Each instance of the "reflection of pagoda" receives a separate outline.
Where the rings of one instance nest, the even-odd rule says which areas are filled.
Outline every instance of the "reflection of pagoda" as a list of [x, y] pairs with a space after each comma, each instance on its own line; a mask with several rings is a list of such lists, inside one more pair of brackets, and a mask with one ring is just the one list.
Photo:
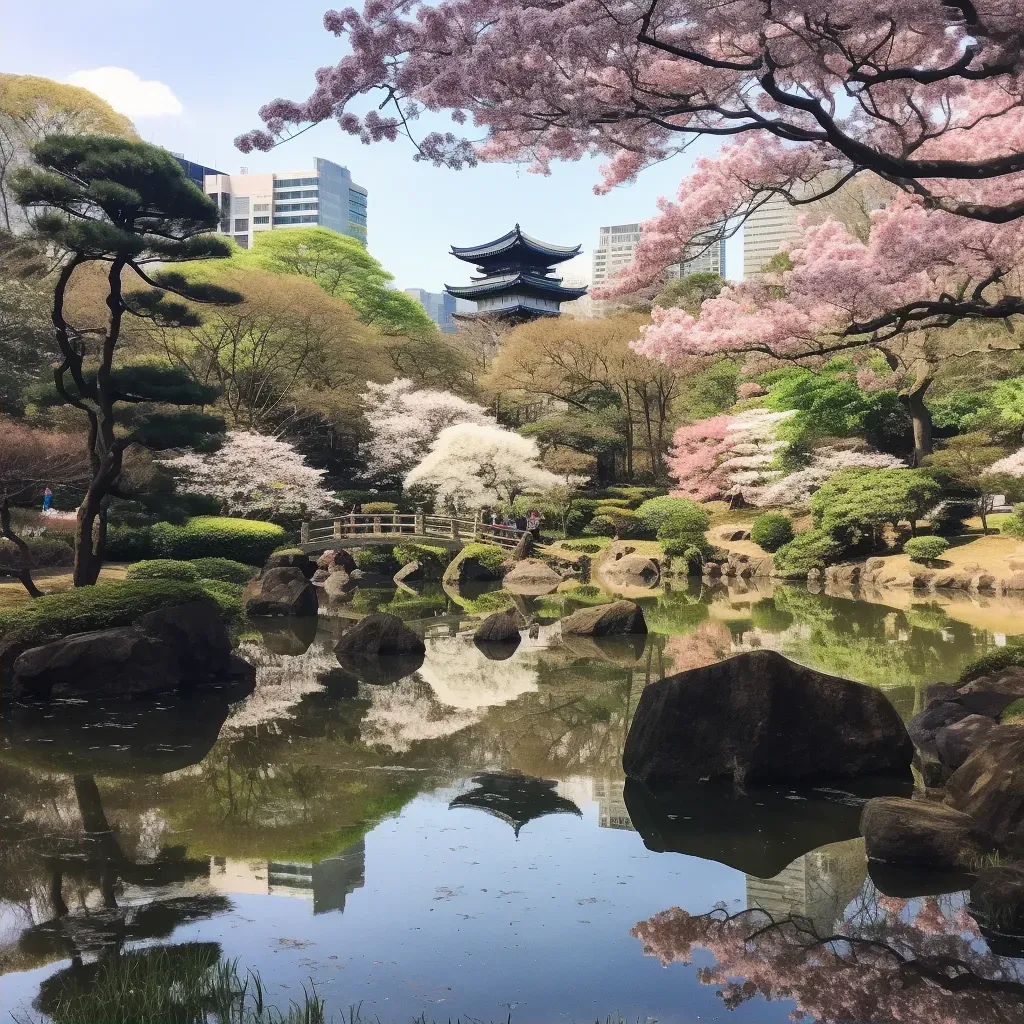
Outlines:
[[556, 790], [557, 781], [539, 779], [515, 773], [483, 773], [473, 777], [472, 781], [478, 788], [460, 794], [449, 805], [450, 809], [467, 807], [481, 809], [512, 825], [517, 838], [522, 827], [530, 821], [553, 813], [571, 813], [582, 817], [582, 813], [574, 802], [558, 794]]
[[519, 322], [545, 316], [559, 316], [561, 303], [581, 298], [587, 291], [587, 287], [573, 288], [563, 286], [559, 277], [552, 276], [554, 266], [579, 255], [582, 246], [564, 247], [547, 244], [521, 232], [517, 223], [514, 229], [494, 241], [482, 245], [463, 248], [452, 246], [450, 251], [456, 258], [475, 265], [480, 275], [467, 286], [445, 286], [447, 292], [455, 298], [474, 300], [477, 306], [475, 313], [455, 314], [458, 318], [472, 319], [490, 317]]

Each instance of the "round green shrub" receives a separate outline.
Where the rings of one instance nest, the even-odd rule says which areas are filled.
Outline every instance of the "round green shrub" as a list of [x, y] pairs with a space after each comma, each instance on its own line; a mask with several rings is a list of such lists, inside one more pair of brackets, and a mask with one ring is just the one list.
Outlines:
[[382, 575], [393, 576], [401, 566], [395, 556], [394, 549], [389, 546], [374, 546], [358, 549], [355, 554], [356, 565], [361, 571]]
[[[30, 554], [32, 568], [64, 567], [72, 565], [74, 561], [74, 542], [72, 536], [66, 541], [60, 533], [50, 537], [33, 537], [25, 538]], [[21, 554], [16, 545], [6, 540], [0, 540], [0, 567], [18, 569], [21, 565]]]
[[688, 502], [686, 506], [682, 506], [672, 511], [664, 517], [657, 531], [658, 540], [686, 540], [689, 544], [702, 545], [705, 541], [705, 534], [711, 522], [707, 511], [695, 503]]
[[150, 529], [153, 552], [159, 557], [185, 560], [204, 557], [223, 557], [253, 565], [261, 566], [273, 551], [286, 542], [286, 531], [279, 525], [260, 521], [225, 517], [196, 517], [179, 526], [171, 523], [156, 523]]
[[475, 559], [479, 564], [488, 569], [495, 572], [500, 570], [506, 558], [506, 554], [499, 546], [481, 543], [473, 543], [466, 546], [462, 552], [462, 557]]
[[389, 515], [399, 512], [399, 507], [396, 503], [388, 501], [370, 501], [362, 504], [359, 514], [372, 515]]
[[906, 541], [903, 549], [913, 562], [926, 564], [941, 557], [949, 548], [949, 543], [944, 538], [933, 536], [918, 536]]
[[582, 553], [593, 554], [602, 551], [602, 545], [594, 542], [579, 540], [577, 541], [565, 541], [561, 546], [565, 549]]
[[243, 586], [251, 580], [255, 574], [255, 569], [251, 566], [226, 558], [208, 557], [189, 560], [198, 571], [201, 579], [227, 582]]
[[778, 549], [774, 555], [774, 566], [779, 575], [793, 577], [803, 576], [813, 568], [822, 569], [842, 556], [843, 548], [840, 543], [824, 531], [813, 529], [798, 534], [789, 542]]
[[201, 579], [200, 584], [205, 594], [215, 601], [223, 618], [241, 617], [241, 600], [244, 588], [241, 584], [218, 579]]
[[710, 525], [710, 518], [706, 510], [689, 499], [662, 495], [645, 501], [637, 508], [637, 514], [649, 529], [656, 534], [667, 520], [677, 518], [681, 522], [688, 519], [693, 525], [691, 532], [704, 534]]
[[1018, 504], [1014, 506], [1013, 515], [1002, 521], [999, 528], [1001, 533], [1008, 535], [1017, 539], [1024, 539], [1024, 504]]
[[150, 526], [108, 526], [106, 540], [106, 559], [118, 562], [133, 562], [154, 557], [156, 553], [154, 549]]
[[773, 553], [793, 539], [794, 533], [791, 520], [785, 514], [772, 512], [760, 515], [755, 519], [750, 531], [752, 540], [769, 553]]
[[151, 579], [171, 579], [185, 581], [197, 581], [202, 577], [197, 567], [190, 562], [170, 559], [155, 559], [136, 562], [129, 567], [126, 573], [126, 579], [132, 580]]
[[616, 532], [616, 525], [609, 516], [595, 516], [583, 530], [584, 534], [613, 537]]
[[704, 554], [700, 547], [690, 543], [685, 539], [671, 539], [663, 542], [662, 547], [665, 554], [669, 559], [680, 559], [686, 564], [687, 575], [701, 575], [704, 563]]
[[422, 544], [401, 544], [394, 547], [394, 556], [399, 566], [404, 566], [414, 561], [419, 561], [426, 578], [434, 579], [440, 579], [449, 561], [449, 552], [444, 548], [439, 546]]

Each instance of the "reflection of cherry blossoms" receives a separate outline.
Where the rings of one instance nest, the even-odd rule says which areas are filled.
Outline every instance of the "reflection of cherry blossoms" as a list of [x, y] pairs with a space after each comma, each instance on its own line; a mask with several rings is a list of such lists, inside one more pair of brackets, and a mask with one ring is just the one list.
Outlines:
[[468, 636], [454, 636], [428, 640], [424, 663], [419, 671], [420, 677], [428, 683], [439, 701], [453, 708], [470, 709], [490, 707], [507, 703], [524, 694], [536, 691], [538, 686], [538, 666], [544, 643], [526, 638], [512, 657], [505, 660], [491, 660], [473, 644]]
[[414, 675], [393, 686], [374, 688], [371, 695], [372, 703], [360, 726], [360, 740], [370, 746], [382, 747], [396, 753], [406, 753], [417, 742], [441, 739], [476, 724], [482, 718], [479, 712], [463, 709], [454, 709], [439, 702], [431, 688]]
[[704, 915], [692, 915], [676, 907], [637, 924], [630, 934], [643, 941], [645, 954], [658, 957], [662, 963], [690, 963], [696, 949], [706, 949], [715, 957], [716, 965], [697, 970], [700, 983], [715, 986], [729, 1010], [758, 997], [769, 1001], [795, 1000], [794, 1019], [844, 1024], [899, 1022], [914, 1024], [1010, 1024], [1024, 1019], [1024, 963], [993, 955], [984, 944], [960, 894], [898, 901], [880, 896], [869, 882], [831, 935], [818, 935], [808, 920], [775, 918], [756, 908], [729, 915], [723, 908]]

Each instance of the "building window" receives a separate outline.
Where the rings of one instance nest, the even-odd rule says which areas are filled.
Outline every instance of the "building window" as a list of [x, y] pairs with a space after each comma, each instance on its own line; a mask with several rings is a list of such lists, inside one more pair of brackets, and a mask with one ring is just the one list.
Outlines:
[[274, 188], [277, 189], [291, 187], [313, 185], [318, 184], [318, 177], [309, 177], [307, 178], [279, 179], [274, 180]]
[[244, 249], [248, 249], [249, 245], [248, 239], [248, 235], [244, 234], [233, 236], [235, 241], [240, 247]]
[[250, 198], [247, 196], [235, 196], [233, 202], [233, 214], [236, 216], [247, 216], [250, 211]]
[[220, 232], [227, 235], [230, 231], [230, 218], [226, 218], [220, 220]]
[[318, 222], [318, 215], [284, 216], [275, 216], [273, 220], [274, 225], [280, 225], [284, 226], [289, 225], [308, 223], [314, 224]]
[[259, 204], [254, 204], [253, 209], [254, 212], [257, 213], [269, 212], [270, 208], [270, 203], [261, 203]]
[[265, 225], [270, 223], [270, 216], [254, 216], [253, 219], [253, 225]]
[[276, 191], [274, 197], [275, 201], [294, 199], [316, 199], [319, 195], [319, 189], [314, 188], [296, 191]]
[[274, 213], [289, 213], [299, 211], [317, 210], [319, 205], [316, 201], [311, 203], [303, 203], [275, 204]]
[[234, 222], [234, 232], [248, 232], [249, 228], [249, 217], [243, 218], [236, 218]]

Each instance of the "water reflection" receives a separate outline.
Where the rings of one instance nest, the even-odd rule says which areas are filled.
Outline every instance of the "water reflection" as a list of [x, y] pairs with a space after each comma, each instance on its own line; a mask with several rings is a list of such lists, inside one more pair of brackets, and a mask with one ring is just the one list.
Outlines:
[[[938, 879], [865, 871], [856, 826], [865, 792], [751, 790], [747, 795], [705, 786], [655, 792], [622, 780], [623, 741], [641, 692], [651, 681], [758, 647], [773, 647], [805, 663], [884, 687], [904, 715], [914, 714], [924, 684], [955, 677], [963, 664], [1001, 641], [984, 623], [1007, 609], [923, 600], [908, 592], [865, 600], [736, 580], [737, 585], [678, 589], [644, 602], [651, 634], [623, 643], [561, 642], [555, 619], [579, 604], [568, 595], [518, 599], [519, 610], [541, 623], [507, 658], [495, 660], [472, 643], [469, 615], [484, 593], [356, 591], [319, 622], [273, 620], [245, 639], [240, 650], [257, 668], [251, 695], [217, 692], [199, 700], [4, 708], [0, 773], [0, 1009], [58, 1006], [49, 993], [85, 991], [103, 964], [137, 955], [140, 944], [171, 951], [151, 972], [204, 970], [220, 957], [238, 958], [278, 984], [282, 1005], [312, 975], [335, 1013], [361, 998], [382, 1021], [470, 1013], [484, 1020], [531, 1020], [603, 1018], [616, 1011], [668, 1021], [714, 1016], [716, 988], [755, 1024], [783, 1024], [796, 1006], [816, 1019], [931, 1024], [944, 1019], [1003, 1021], [1019, 999], [1019, 965], [993, 955], [964, 910], [964, 877]], [[391, 682], [334, 657], [337, 636], [354, 617], [376, 608], [400, 614], [427, 638], [422, 664], [393, 667]], [[690, 956], [702, 944], [716, 961], [694, 978], [652, 967]], [[897, 959], [868, 940], [894, 948], [912, 965], [901, 976], [917, 994], [897, 992]], [[945, 1018], [933, 1005], [932, 989], [952, 996]], [[654, 958], [642, 958], [630, 932], [632, 926]], [[674, 901], [685, 909], [654, 913]]]

